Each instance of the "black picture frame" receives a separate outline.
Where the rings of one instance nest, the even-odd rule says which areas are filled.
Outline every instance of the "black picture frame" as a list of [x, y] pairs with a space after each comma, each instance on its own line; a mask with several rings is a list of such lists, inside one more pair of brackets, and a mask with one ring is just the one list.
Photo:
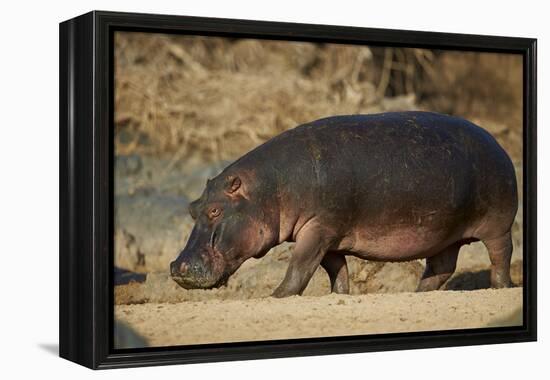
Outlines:
[[[272, 22], [94, 11], [60, 23], [60, 289], [60, 356], [93, 369], [314, 355], [468, 345], [534, 341], [537, 337], [536, 264], [536, 39], [394, 30]], [[304, 339], [117, 350], [113, 350], [113, 153], [113, 33], [122, 30], [131, 31], [193, 34], [220, 36], [392, 46], [512, 53], [523, 55], [523, 109], [524, 221], [523, 326], [514, 327]]]

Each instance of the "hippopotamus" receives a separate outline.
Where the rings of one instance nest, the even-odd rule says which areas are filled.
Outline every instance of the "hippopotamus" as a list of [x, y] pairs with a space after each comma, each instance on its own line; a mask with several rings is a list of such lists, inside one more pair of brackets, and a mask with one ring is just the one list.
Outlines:
[[271, 295], [278, 297], [301, 295], [319, 265], [327, 271], [333, 293], [350, 293], [346, 255], [381, 262], [397, 262], [425, 259], [426, 263], [417, 291], [438, 290], [454, 272], [460, 247], [475, 241], [482, 241], [487, 249], [491, 263], [491, 287], [511, 287], [510, 266], [512, 250], [511, 229], [517, 210], [517, 188], [514, 167], [507, 153], [486, 130], [462, 118], [435, 113], [410, 111], [363, 115], [335, 116], [314, 121], [283, 132], [242, 156], [207, 183], [202, 196], [189, 205], [189, 213], [196, 222], [184, 249], [170, 265], [171, 276], [182, 287], [188, 289], [220, 287], [248, 259], [262, 257], [273, 247], [284, 242], [295, 242], [284, 279]]

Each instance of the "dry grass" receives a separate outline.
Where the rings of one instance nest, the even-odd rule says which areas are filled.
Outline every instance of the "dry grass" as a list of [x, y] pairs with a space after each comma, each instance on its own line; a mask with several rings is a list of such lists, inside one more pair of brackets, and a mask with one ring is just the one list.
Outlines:
[[372, 53], [367, 47], [251, 40], [232, 40], [212, 38], [125, 33], [116, 36], [116, 109], [117, 153], [175, 154], [176, 160], [197, 154], [205, 161], [233, 159], [262, 142], [283, 131], [305, 122], [329, 115], [376, 112], [388, 109], [414, 109], [414, 97], [410, 96], [395, 102], [387, 102], [377, 95], [377, 86], [365, 78], [372, 61]]
[[[414, 49], [374, 48], [357, 46], [224, 38], [133, 33], [117, 33], [115, 40], [115, 92], [116, 104], [115, 117], [117, 154], [139, 153], [172, 156], [175, 161], [195, 157], [204, 162], [234, 159], [276, 134], [302, 123], [330, 115], [362, 113], [421, 108], [469, 117], [500, 134], [521, 134], [521, 59], [517, 56], [492, 54], [445, 52]], [[503, 135], [503, 145], [511, 151], [513, 156], [520, 156], [516, 140], [509, 144]]]

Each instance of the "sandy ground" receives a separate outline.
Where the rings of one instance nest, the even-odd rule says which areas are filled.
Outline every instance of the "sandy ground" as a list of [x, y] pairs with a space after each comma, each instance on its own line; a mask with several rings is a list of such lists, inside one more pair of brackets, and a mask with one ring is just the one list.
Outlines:
[[357, 335], [384, 333], [475, 328], [490, 326], [521, 325], [522, 288], [498, 289], [467, 291], [440, 291], [425, 293], [404, 293], [349, 296], [332, 294], [321, 297], [291, 297], [284, 299], [265, 298], [249, 300], [216, 300], [170, 304], [151, 303], [135, 305], [116, 305], [114, 316], [130, 325], [153, 346], [212, 343], [330, 336]]

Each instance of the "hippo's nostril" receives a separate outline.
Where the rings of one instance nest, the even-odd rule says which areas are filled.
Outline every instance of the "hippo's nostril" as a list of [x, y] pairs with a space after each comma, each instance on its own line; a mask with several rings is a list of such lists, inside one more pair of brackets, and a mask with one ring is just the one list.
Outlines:
[[185, 273], [186, 265], [176, 261], [170, 264], [170, 272], [172, 276], [181, 276]]
[[185, 262], [182, 262], [179, 268], [180, 273], [186, 273], [189, 267]]

